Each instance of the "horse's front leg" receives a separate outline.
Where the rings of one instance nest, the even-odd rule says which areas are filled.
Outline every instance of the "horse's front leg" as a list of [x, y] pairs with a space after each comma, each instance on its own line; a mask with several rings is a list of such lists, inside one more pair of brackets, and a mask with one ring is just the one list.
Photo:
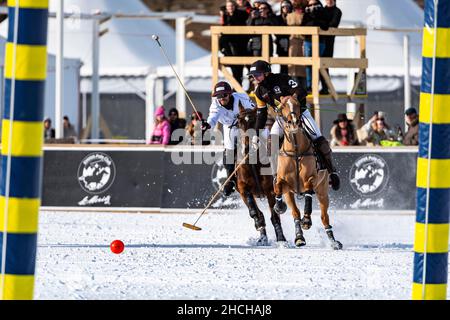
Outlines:
[[304, 230], [308, 230], [310, 229], [312, 225], [312, 221], [311, 217], [312, 213], [312, 200], [314, 192], [313, 185], [314, 179], [313, 175], [308, 177], [303, 177], [305, 194], [304, 192], [305, 199], [304, 212], [304, 216], [302, 220], [301, 221], [301, 225]]
[[266, 192], [266, 196], [268, 200], [269, 206], [271, 213], [271, 221], [274, 227], [276, 235], [277, 241], [278, 242], [286, 242], [286, 238], [284, 236], [282, 228], [280, 219], [279, 214], [276, 213], [274, 209], [275, 203], [275, 198], [273, 192], [270, 191]]
[[287, 207], [284, 201], [283, 200], [283, 183], [278, 174], [274, 186], [275, 198], [275, 202], [274, 209], [275, 213], [279, 214], [283, 214], [287, 211]]
[[287, 194], [286, 192], [286, 201], [288, 205], [291, 209], [294, 220], [295, 226], [295, 244], [298, 248], [299, 247], [306, 245], [306, 241], [303, 235], [303, 232], [301, 226], [300, 212], [297, 206], [296, 206], [294, 194], [292, 192], [288, 192]]

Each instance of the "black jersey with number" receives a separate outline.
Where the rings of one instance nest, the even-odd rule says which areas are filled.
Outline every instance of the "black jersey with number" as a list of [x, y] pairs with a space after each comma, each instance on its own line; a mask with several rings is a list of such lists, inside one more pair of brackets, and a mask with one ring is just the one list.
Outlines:
[[304, 88], [295, 80], [288, 75], [284, 74], [269, 74], [265, 79], [265, 80], [258, 85], [255, 91], [255, 93], [257, 100], [258, 106], [261, 106], [261, 104], [267, 104], [273, 107], [275, 106], [275, 100], [280, 101], [281, 96], [287, 96], [295, 94], [297, 95], [297, 99], [300, 103], [302, 111], [303, 111], [307, 108], [306, 103], [306, 97], [307, 95], [306, 88]]

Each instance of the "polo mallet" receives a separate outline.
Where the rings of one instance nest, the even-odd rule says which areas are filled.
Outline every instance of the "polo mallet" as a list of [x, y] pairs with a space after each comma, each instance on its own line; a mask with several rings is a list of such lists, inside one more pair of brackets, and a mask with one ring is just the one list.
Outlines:
[[238, 164], [233, 172], [220, 187], [219, 189], [209, 202], [205, 208], [203, 210], [200, 215], [197, 219], [194, 224], [183, 223], [183, 227], [184, 227], [197, 231], [203, 230], [201, 228], [196, 226], [196, 224], [199, 220], [201, 217], [211, 205], [219, 194], [223, 189], [223, 188], [231, 179], [235, 174], [242, 164], [244, 164], [250, 154], [248, 153], [239, 164]]
[[154, 34], [152, 37], [153, 40], [156, 41], [162, 52], [168, 64], [169, 64], [173, 71], [178, 81], [182, 87], [186, 96], [187, 97], [197, 116], [200, 121], [202, 120], [202, 119], [199, 114], [186, 89], [178, 74], [170, 61], [167, 54], [165, 50], [162, 46], [160, 42], [159, 36]]

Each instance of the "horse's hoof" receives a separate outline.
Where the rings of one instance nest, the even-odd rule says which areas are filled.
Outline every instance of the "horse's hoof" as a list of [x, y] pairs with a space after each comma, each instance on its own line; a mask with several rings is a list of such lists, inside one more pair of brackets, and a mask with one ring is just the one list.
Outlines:
[[297, 237], [295, 240], [295, 243], [296, 247], [301, 247], [306, 245], [306, 241], [303, 236], [299, 236], [301, 237]]
[[303, 230], [309, 230], [311, 228], [312, 224], [312, 220], [309, 218], [303, 217], [303, 219], [301, 221], [301, 225]]
[[262, 236], [257, 240], [256, 245], [259, 246], [268, 246], [268, 240], [267, 236], [264, 235]]
[[276, 213], [280, 215], [283, 214], [287, 211], [287, 205], [282, 201], [277, 201], [274, 207], [275, 214]]
[[331, 247], [335, 250], [342, 250], [343, 246], [341, 242], [337, 241], [333, 241], [335, 242], [332, 242]]

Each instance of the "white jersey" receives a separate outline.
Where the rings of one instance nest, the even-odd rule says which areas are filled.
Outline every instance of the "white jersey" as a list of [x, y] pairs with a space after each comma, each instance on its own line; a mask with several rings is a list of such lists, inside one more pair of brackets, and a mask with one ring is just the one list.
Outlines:
[[233, 108], [231, 111], [223, 107], [216, 98], [213, 98], [209, 111], [209, 115], [207, 121], [209, 125], [213, 128], [216, 126], [217, 122], [219, 122], [225, 126], [229, 126], [233, 124], [237, 117], [239, 113], [239, 101], [245, 109], [251, 109], [256, 108], [254, 104], [247, 94], [243, 93], [233, 93], [232, 95], [234, 99]]

